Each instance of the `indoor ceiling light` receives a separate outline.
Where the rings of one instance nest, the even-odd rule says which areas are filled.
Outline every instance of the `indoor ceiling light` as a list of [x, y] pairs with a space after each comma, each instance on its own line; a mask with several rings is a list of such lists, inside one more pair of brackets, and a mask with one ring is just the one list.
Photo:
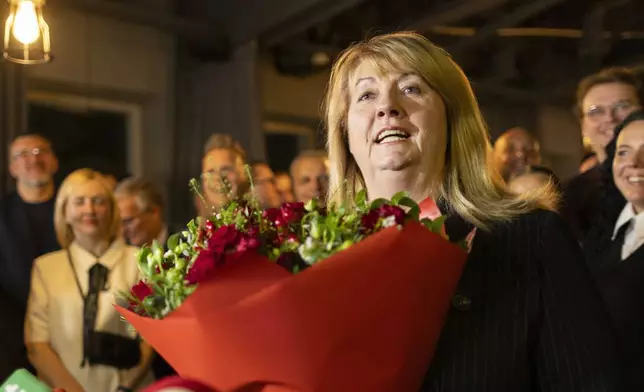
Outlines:
[[34, 64], [45, 63], [51, 60], [50, 51], [50, 41], [49, 28], [43, 17], [42, 11], [45, 4], [45, 0], [8, 0], [10, 5], [10, 13], [6, 21], [5, 27], [4, 44], [4, 57], [10, 61], [22, 64]]

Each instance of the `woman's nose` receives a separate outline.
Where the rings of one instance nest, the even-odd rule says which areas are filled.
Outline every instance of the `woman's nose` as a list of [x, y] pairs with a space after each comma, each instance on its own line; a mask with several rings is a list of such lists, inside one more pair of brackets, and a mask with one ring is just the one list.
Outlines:
[[381, 96], [381, 100], [377, 115], [381, 118], [384, 117], [399, 117], [402, 113], [402, 109], [399, 104], [398, 100], [396, 99], [395, 95], [391, 94], [384, 94]]

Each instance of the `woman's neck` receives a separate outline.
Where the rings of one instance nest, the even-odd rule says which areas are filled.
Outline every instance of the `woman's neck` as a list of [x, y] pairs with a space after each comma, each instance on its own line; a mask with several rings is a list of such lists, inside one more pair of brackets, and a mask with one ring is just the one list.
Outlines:
[[76, 236], [75, 239], [76, 243], [82, 248], [98, 258], [102, 256], [106, 252], [110, 245], [110, 241], [106, 239], [102, 238], [98, 238], [86, 236]]
[[372, 200], [380, 198], [391, 199], [396, 193], [403, 192], [407, 192], [412, 200], [418, 203], [435, 194], [436, 187], [425, 173], [397, 171], [383, 171], [376, 174], [370, 179], [365, 178], [369, 199]]

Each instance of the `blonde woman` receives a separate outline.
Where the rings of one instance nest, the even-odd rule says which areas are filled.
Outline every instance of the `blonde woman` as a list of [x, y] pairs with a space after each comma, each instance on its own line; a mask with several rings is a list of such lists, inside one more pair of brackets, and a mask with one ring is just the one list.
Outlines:
[[523, 198], [511, 194], [493, 168], [486, 127], [467, 78], [446, 52], [416, 33], [403, 32], [376, 37], [347, 49], [334, 64], [325, 101], [330, 165], [330, 203], [349, 202], [358, 190], [366, 189], [369, 198], [390, 197], [400, 191], [407, 191], [418, 203], [431, 196], [448, 218], [446, 228], [452, 239], [464, 238], [476, 229], [469, 257], [422, 391], [615, 391], [612, 363], [614, 352], [613, 337], [602, 305], [575, 239], [562, 219], [548, 208], [554, 204], [547, 190]]
[[70, 174], [61, 185], [56, 201], [54, 221], [56, 234], [62, 250], [41, 256], [35, 261], [25, 326], [25, 338], [30, 360], [40, 376], [52, 387], [62, 388], [69, 392], [89, 391], [94, 392], [132, 391], [147, 378], [152, 351], [147, 345], [134, 338], [114, 308], [115, 294], [127, 290], [138, 281], [138, 271], [135, 258], [136, 248], [126, 246], [118, 236], [120, 220], [110, 185], [100, 173], [87, 169], [81, 169]]

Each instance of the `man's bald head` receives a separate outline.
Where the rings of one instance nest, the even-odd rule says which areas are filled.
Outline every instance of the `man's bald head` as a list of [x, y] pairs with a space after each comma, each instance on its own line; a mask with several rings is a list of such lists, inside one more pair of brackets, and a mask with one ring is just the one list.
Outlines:
[[494, 163], [497, 170], [503, 177], [507, 181], [514, 177], [523, 173], [528, 167], [540, 165], [541, 161], [540, 146], [538, 140], [529, 132], [523, 128], [519, 127], [515, 127], [504, 132], [496, 141], [494, 145]]

